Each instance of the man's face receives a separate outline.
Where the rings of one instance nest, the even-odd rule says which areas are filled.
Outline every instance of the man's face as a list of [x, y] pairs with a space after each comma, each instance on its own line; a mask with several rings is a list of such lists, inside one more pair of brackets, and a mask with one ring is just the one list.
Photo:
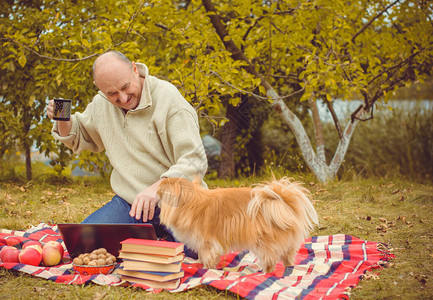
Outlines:
[[134, 62], [132, 63], [133, 69], [124, 62], [117, 60], [113, 60], [101, 66], [98, 66], [98, 70], [95, 76], [95, 84], [107, 97], [112, 104], [126, 110], [131, 110], [136, 108], [140, 101], [142, 86], [137, 68]]

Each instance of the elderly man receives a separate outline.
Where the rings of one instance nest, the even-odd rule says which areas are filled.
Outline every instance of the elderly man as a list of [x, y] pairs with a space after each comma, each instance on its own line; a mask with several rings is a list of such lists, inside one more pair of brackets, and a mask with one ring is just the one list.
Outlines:
[[[93, 68], [95, 84], [100, 90], [83, 112], [72, 114], [70, 121], [55, 121], [52, 132], [54, 138], [61, 141], [75, 152], [86, 150], [97, 152], [105, 150], [113, 169], [111, 176], [111, 186], [116, 195], [110, 202], [86, 218], [83, 222], [92, 223], [119, 223], [150, 222], [154, 224], [158, 235], [170, 239], [168, 231], [159, 224], [159, 210], [157, 206], [156, 190], [160, 182], [168, 177], [185, 177], [191, 179], [197, 176], [203, 178], [207, 168], [207, 160], [200, 136], [197, 114], [193, 108], [172, 84], [149, 75], [147, 65], [132, 62], [120, 52], [111, 51], [101, 55], [95, 60]], [[53, 118], [54, 103], [51, 99], [47, 108], [48, 118]]]

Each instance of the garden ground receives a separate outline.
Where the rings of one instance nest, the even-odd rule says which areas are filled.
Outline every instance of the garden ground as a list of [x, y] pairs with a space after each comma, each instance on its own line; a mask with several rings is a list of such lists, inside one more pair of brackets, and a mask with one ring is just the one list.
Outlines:
[[[379, 270], [380, 274], [371, 274], [370, 279], [361, 281], [359, 285], [351, 291], [352, 299], [431, 299], [433, 290], [433, 186], [430, 182], [422, 184], [399, 178], [373, 179], [363, 179], [336, 181], [326, 184], [320, 184], [308, 177], [297, 176], [296, 179], [304, 182], [311, 192], [313, 201], [320, 217], [320, 226], [316, 228], [312, 235], [348, 234], [363, 239], [387, 244], [396, 257], [387, 269]], [[41, 223], [80, 222], [90, 213], [111, 199], [113, 194], [108, 184], [97, 178], [81, 178], [63, 182], [65, 183], [42, 181], [19, 184], [11, 182], [0, 182], [0, 228], [22, 230]], [[150, 294], [141, 289], [133, 288], [98, 286], [94, 284], [72, 286], [60, 284], [0, 268], [0, 293], [3, 299], [52, 299], [80, 299], [84, 298], [99, 299], [143, 298], [158, 299], [170, 298], [183, 299], [206, 299], [237, 298], [237, 295], [209, 287], [202, 287], [186, 292], [174, 294]], [[233, 181], [209, 180], [209, 186], [248, 186], [261, 181], [262, 178], [247, 178]]]

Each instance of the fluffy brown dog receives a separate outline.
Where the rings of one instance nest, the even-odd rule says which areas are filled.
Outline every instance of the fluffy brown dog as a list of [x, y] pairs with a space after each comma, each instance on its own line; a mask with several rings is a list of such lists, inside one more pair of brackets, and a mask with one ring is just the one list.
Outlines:
[[257, 256], [259, 263], [266, 272], [271, 272], [278, 261], [283, 261], [285, 266], [293, 266], [296, 253], [314, 225], [318, 223], [317, 214], [308, 197], [308, 191], [296, 182], [291, 182], [286, 178], [272, 181], [265, 185], [260, 185], [253, 188], [220, 188], [209, 190], [202, 188], [196, 183], [183, 178], [169, 178], [161, 182], [158, 191], [161, 222], [171, 230], [176, 238], [198, 253], [200, 259], [206, 268], [215, 268], [221, 256], [231, 250], [239, 250], [248, 249]]

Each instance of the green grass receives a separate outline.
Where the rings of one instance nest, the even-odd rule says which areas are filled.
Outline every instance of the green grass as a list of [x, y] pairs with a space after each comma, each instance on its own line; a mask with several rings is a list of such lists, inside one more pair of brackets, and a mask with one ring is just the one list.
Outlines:
[[[421, 184], [403, 179], [360, 179], [320, 184], [308, 176], [296, 176], [296, 179], [303, 181], [312, 193], [313, 200], [320, 217], [320, 225], [311, 235], [349, 234], [363, 239], [387, 243], [396, 257], [389, 267], [380, 271], [379, 279], [364, 280], [351, 292], [354, 299], [431, 299], [433, 288], [433, 184]], [[108, 183], [95, 178], [69, 180], [63, 184], [50, 180], [41, 180], [27, 184], [19, 184], [11, 182], [0, 182], [0, 228], [23, 230], [39, 223], [80, 222], [89, 214], [111, 199], [113, 194]], [[239, 298], [235, 294], [205, 286], [185, 292], [173, 294], [165, 292], [158, 294], [147, 293], [140, 289], [128, 287], [110, 287], [93, 284], [81, 285], [64, 285], [0, 268], [0, 293], [3, 299], [52, 299], [80, 299], [84, 298], [101, 299], [163, 299], [167, 298], [186, 299], [232, 299]], [[213, 180], [208, 182], [210, 187], [221, 186], [246, 186], [261, 182], [263, 178], [246, 178], [232, 181]]]

